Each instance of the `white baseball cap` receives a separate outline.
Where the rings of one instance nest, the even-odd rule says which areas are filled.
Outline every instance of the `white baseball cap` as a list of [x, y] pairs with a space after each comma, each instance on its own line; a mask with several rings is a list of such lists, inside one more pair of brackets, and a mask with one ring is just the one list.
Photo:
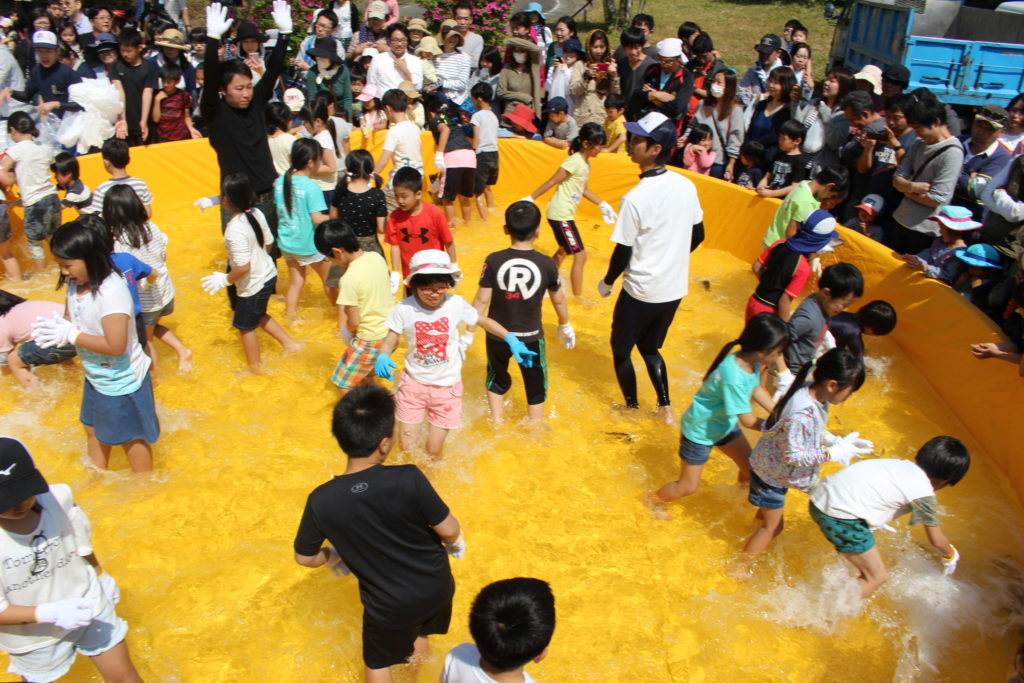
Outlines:
[[682, 42], [679, 38], [667, 38], [660, 41], [656, 45], [658, 56], [664, 58], [669, 58], [682, 57], [683, 53]]
[[41, 30], [33, 33], [32, 38], [32, 48], [50, 48], [55, 49], [58, 47], [57, 36], [51, 31]]

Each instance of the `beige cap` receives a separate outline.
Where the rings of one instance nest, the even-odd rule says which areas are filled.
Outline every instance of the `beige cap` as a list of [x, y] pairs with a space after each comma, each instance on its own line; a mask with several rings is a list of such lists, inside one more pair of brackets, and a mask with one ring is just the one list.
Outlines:
[[367, 11], [367, 17], [373, 19], [386, 19], [389, 15], [389, 9], [386, 3], [380, 0], [375, 0], [369, 4]]

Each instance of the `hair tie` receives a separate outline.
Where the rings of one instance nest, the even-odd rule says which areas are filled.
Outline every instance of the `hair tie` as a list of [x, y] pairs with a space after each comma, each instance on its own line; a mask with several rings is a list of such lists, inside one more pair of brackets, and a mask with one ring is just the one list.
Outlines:
[[251, 206], [250, 208], [246, 209], [245, 212], [246, 213], [252, 213], [253, 209]]

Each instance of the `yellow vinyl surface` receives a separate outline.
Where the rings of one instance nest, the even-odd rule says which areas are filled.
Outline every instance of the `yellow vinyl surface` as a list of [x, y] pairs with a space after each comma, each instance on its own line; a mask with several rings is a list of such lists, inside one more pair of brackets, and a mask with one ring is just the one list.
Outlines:
[[[940, 492], [943, 526], [964, 557], [955, 578], [945, 578], [921, 531], [900, 521], [897, 534], [878, 534], [891, 579], [862, 609], [851, 599], [852, 573], [808, 517], [803, 493], [789, 494], [785, 532], [745, 580], [728, 573], [750, 529], [753, 510], [735, 484], [735, 467], [714, 450], [698, 493], [666, 508], [671, 520], [653, 519], [642, 497], [678, 474], [678, 428], [656, 422], [654, 395], [638, 358], [641, 411], [622, 412], [608, 345], [613, 299], [600, 299], [594, 286], [611, 253], [610, 230], [586, 201], [577, 220], [589, 253], [584, 297], [568, 299], [578, 347], [568, 352], [556, 342], [554, 312], [545, 304], [550, 390], [544, 426], [524, 425], [525, 399], [515, 370], [503, 428], [494, 429], [486, 416], [484, 335], [480, 331], [465, 366], [465, 427], [450, 434], [442, 462], [428, 467], [419, 454], [393, 453], [394, 462], [419, 462], [463, 526], [469, 551], [453, 565], [457, 588], [451, 631], [432, 640], [431, 656], [417, 671], [396, 670], [396, 680], [436, 681], [446, 650], [469, 639], [466, 615], [475, 592], [494, 579], [531, 575], [551, 582], [557, 598], [558, 624], [547, 660], [528, 668], [539, 681], [734, 681], [783, 682], [996, 681], [1005, 672], [1015, 648], [1021, 596], [1022, 381], [1009, 363], [972, 359], [968, 343], [997, 339], [996, 330], [950, 289], [903, 269], [882, 247], [848, 231], [835, 257], [858, 264], [868, 283], [863, 302], [882, 297], [898, 307], [900, 326], [889, 338], [867, 337], [869, 376], [863, 389], [831, 412], [833, 432], [857, 431], [875, 442], [877, 456], [910, 458], [929, 437], [946, 433], [966, 441], [975, 459], [963, 483]], [[170, 238], [168, 263], [177, 291], [176, 312], [164, 321], [195, 352], [196, 370], [178, 375], [174, 353], [161, 344], [154, 384], [162, 431], [152, 476], [133, 476], [117, 448], [109, 472], [88, 468], [78, 412], [83, 378], [79, 365], [38, 370], [40, 390], [28, 396], [7, 376], [0, 387], [0, 432], [25, 440], [49, 482], [68, 482], [91, 519], [97, 556], [121, 586], [120, 614], [129, 620], [132, 655], [147, 682], [361, 681], [361, 609], [355, 580], [295, 565], [291, 544], [307, 493], [345, 466], [329, 432], [329, 416], [338, 394], [328, 380], [342, 348], [316, 276], [310, 272], [292, 335], [307, 346], [302, 354], [283, 358], [275, 341], [259, 333], [266, 375], [249, 376], [225, 297], [204, 294], [199, 279], [225, 265], [217, 208], [201, 213], [191, 202], [218, 192], [216, 159], [205, 140], [133, 149], [129, 172], [146, 179], [154, 193], [154, 221]], [[742, 328], [744, 304], [755, 284], [749, 268], [777, 203], [708, 178], [696, 177], [709, 237], [691, 260], [689, 286], [664, 349], [676, 414], [681, 416], [712, 358]], [[484, 256], [506, 246], [499, 211], [549, 178], [565, 155], [540, 143], [502, 141], [498, 218], [456, 227], [456, 247], [466, 277], [455, 291], [471, 301]], [[613, 205], [636, 181], [635, 165], [605, 154], [594, 161], [590, 188]], [[47, 275], [8, 287], [24, 297], [62, 300], [53, 266]], [[80, 657], [66, 681], [99, 681], [92, 664]], [[84, 180], [93, 187], [105, 177], [98, 158], [82, 159]], [[555, 242], [545, 222], [537, 248], [552, 253]], [[275, 297], [268, 312], [282, 321], [283, 301]], [[282, 263], [278, 290], [283, 293], [288, 274]]]

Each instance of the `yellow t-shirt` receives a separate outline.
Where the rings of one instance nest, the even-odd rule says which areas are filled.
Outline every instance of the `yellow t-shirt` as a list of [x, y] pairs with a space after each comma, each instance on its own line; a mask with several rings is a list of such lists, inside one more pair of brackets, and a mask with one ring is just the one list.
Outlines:
[[556, 188], [553, 196], [547, 207], [546, 218], [556, 221], [571, 221], [575, 219], [575, 212], [586, 188], [590, 167], [588, 161], [578, 152], [571, 155], [559, 166], [570, 175], [560, 182]]
[[[625, 121], [624, 116], [620, 116], [614, 120], [606, 120], [603, 127], [606, 137], [606, 145], [610, 145], [621, 135], [626, 135]], [[623, 140], [617, 149], [615, 153], [620, 154], [629, 155], [627, 140]]]
[[389, 270], [384, 258], [375, 252], [366, 252], [361, 256], [352, 262], [341, 279], [337, 304], [344, 306], [355, 306], [359, 308], [360, 323], [355, 336], [365, 341], [376, 341], [384, 338], [388, 331], [385, 321], [394, 304], [394, 298], [390, 290], [389, 279]]

